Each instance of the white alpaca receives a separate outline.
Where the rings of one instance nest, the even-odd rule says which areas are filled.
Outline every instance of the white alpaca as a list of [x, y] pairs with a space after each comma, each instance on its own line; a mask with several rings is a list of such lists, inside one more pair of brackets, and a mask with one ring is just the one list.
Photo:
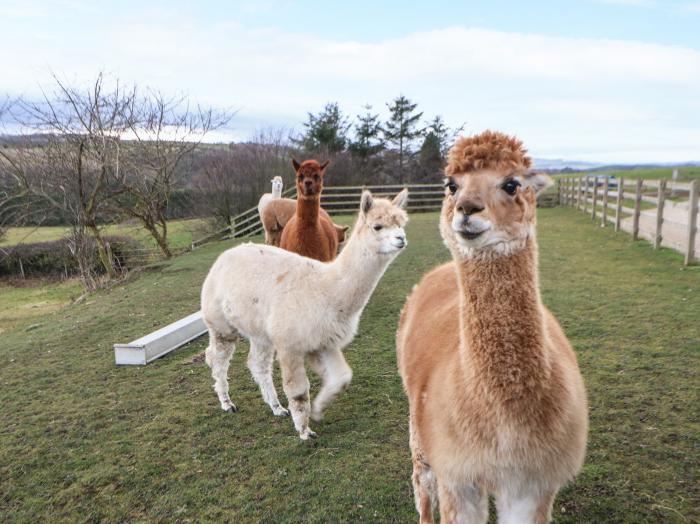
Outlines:
[[[341, 254], [331, 263], [323, 263], [269, 245], [245, 244], [222, 253], [209, 272], [202, 289], [202, 314], [210, 334], [210, 344], [206, 351], [206, 359], [215, 381], [214, 387], [223, 410], [233, 412], [237, 410], [229, 397], [227, 376], [229, 364], [239, 334], [251, 340], [248, 366], [265, 400], [275, 415], [288, 415], [288, 411], [280, 405], [272, 379], [273, 359], [276, 353], [282, 373], [284, 391], [287, 397], [295, 428], [303, 440], [316, 435], [309, 427], [309, 416], [320, 422], [327, 406], [350, 382], [352, 373], [341, 352], [355, 336], [361, 313], [385, 270], [406, 244], [405, 234], [407, 190], [403, 190], [394, 200], [376, 199], [367, 191], [362, 194], [361, 208], [352, 234]], [[322, 379], [323, 384], [310, 410], [309, 383], [305, 369], [305, 359]]]
[[262, 221], [263, 212], [265, 207], [271, 200], [281, 198], [283, 187], [283, 181], [280, 176], [276, 176], [271, 180], [272, 186], [272, 192], [263, 194], [260, 199], [258, 205], [258, 211]]

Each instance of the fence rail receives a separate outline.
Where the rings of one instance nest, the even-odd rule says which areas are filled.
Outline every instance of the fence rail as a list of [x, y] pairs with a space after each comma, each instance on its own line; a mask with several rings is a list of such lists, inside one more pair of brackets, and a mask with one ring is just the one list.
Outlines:
[[683, 253], [685, 266], [698, 261], [700, 255], [700, 239], [697, 234], [698, 214], [698, 188], [700, 181], [696, 180], [686, 183], [663, 180], [628, 179], [597, 175], [586, 175], [578, 177], [566, 177], [558, 179], [558, 193], [560, 205], [567, 205], [590, 214], [592, 221], [600, 220], [600, 227], [606, 227], [610, 221], [616, 230], [623, 230], [632, 234], [634, 241], [641, 237], [651, 242], [656, 250], [662, 246], [671, 248]]
[[[444, 193], [443, 184], [424, 184], [355, 186], [325, 186], [321, 198], [321, 205], [330, 215], [353, 214], [358, 210], [362, 192], [365, 188], [370, 190], [374, 196], [391, 198], [404, 188], [409, 188], [409, 197], [407, 211], [412, 212], [440, 211]], [[194, 240], [191, 245], [193, 250], [209, 242], [231, 238], [254, 236], [263, 232], [256, 206], [245, 211], [233, 218], [232, 224], [200, 239]], [[295, 198], [295, 187], [290, 187], [282, 193], [283, 197]]]

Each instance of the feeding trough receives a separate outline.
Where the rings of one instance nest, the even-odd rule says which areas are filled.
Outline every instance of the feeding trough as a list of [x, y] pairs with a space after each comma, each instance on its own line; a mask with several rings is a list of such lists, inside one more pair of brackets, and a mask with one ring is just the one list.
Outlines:
[[127, 344], [114, 344], [116, 365], [144, 365], [168, 353], [205, 333], [207, 329], [202, 319], [201, 311], [194, 313]]

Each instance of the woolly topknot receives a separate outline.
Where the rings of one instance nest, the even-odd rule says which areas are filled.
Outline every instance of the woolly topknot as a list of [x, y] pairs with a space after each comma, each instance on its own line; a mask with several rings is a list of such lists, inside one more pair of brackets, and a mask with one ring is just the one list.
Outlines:
[[503, 133], [487, 130], [476, 136], [459, 138], [450, 150], [448, 156], [448, 163], [445, 171], [447, 175], [453, 175], [487, 169], [500, 170], [526, 170], [531, 167], [532, 161], [521, 141], [514, 136], [509, 136]]

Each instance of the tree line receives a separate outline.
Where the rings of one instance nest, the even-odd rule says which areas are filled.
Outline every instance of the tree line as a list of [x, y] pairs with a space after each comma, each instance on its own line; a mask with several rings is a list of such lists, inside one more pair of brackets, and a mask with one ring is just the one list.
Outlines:
[[11, 122], [20, 133], [0, 135], [0, 228], [9, 225], [60, 223], [71, 227], [66, 242], [76, 260], [85, 288], [92, 289], [99, 285], [90, 258], [95, 250], [108, 279], [117, 276], [112, 252], [102, 232], [102, 225], [129, 220], [138, 222], [151, 236], [165, 259], [173, 255], [168, 240], [168, 220], [176, 206], [181, 216], [212, 217], [217, 224], [230, 224], [236, 214], [255, 205], [261, 194], [270, 190], [271, 177], [282, 175], [288, 188], [294, 181], [289, 159], [313, 157], [332, 160], [327, 176], [330, 185], [352, 184], [405, 183], [437, 179], [450, 141], [461, 129], [448, 129], [440, 115], [425, 123], [415, 103], [402, 95], [386, 104], [389, 117], [383, 122], [368, 104], [355, 120], [344, 114], [336, 102], [328, 103], [317, 113], [309, 113], [300, 133], [287, 129], [259, 129], [245, 142], [226, 144], [206, 143], [207, 135], [230, 124], [236, 113], [193, 104], [187, 96], [169, 97], [155, 90], [123, 85], [101, 73], [87, 86], [73, 86], [54, 75], [51, 86], [38, 101], [21, 98], [0, 103], [0, 121]]

